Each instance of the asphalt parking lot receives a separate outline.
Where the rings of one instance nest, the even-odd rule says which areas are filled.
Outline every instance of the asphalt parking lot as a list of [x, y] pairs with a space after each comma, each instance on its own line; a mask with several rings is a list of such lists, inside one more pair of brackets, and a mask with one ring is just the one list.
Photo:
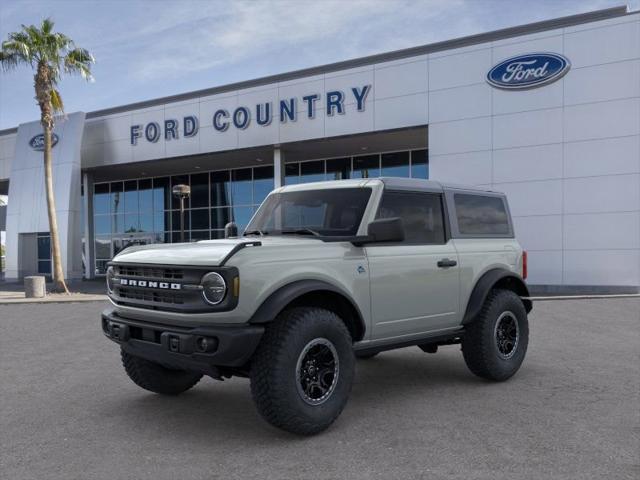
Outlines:
[[348, 406], [331, 429], [316, 437], [300, 438], [276, 430], [260, 419], [251, 402], [248, 379], [234, 379], [222, 383], [207, 379], [180, 397], [166, 398], [143, 391], [130, 382], [121, 367], [117, 347], [102, 336], [97, 318], [105, 303], [38, 305], [0, 305], [0, 477], [10, 479], [205, 479], [367, 479], [448, 478], [471, 479], [589, 479], [637, 479], [640, 475], [640, 299], [539, 302], [531, 316], [530, 351], [519, 374], [506, 383], [492, 385], [469, 374], [457, 346], [443, 348], [435, 355], [424, 354], [416, 347], [386, 353], [358, 364], [357, 378]]

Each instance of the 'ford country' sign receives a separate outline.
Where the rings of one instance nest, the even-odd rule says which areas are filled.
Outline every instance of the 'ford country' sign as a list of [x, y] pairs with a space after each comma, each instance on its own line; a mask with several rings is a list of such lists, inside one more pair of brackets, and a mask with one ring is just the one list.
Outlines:
[[[29, 144], [31, 148], [37, 151], [44, 151], [45, 147], [45, 143], [44, 134], [38, 134], [31, 138]], [[51, 144], [52, 149], [58, 142], [60, 138], [54, 133], [52, 133]]]
[[492, 68], [487, 75], [487, 82], [497, 88], [511, 90], [535, 88], [548, 84], [560, 78], [566, 74], [570, 67], [570, 63], [568, 59], [560, 54], [550, 53], [533, 53], [531, 54], [521, 55], [507, 59]]

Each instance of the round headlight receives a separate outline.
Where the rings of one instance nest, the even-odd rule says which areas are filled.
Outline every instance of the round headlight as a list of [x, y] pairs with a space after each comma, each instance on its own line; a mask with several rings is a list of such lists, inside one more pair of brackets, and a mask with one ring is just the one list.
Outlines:
[[222, 276], [215, 272], [210, 272], [203, 276], [201, 283], [203, 288], [203, 296], [206, 302], [212, 305], [216, 305], [223, 301], [227, 290], [226, 282]]
[[115, 275], [114, 267], [110, 266], [109, 266], [106, 272], [106, 281], [108, 293], [113, 293], [113, 279]]

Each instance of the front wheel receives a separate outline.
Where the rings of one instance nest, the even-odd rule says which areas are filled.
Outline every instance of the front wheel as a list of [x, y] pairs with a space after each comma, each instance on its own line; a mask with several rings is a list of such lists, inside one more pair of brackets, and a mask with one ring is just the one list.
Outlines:
[[132, 355], [121, 349], [122, 362], [127, 374], [134, 383], [142, 388], [155, 393], [170, 395], [177, 395], [195, 386], [202, 377], [202, 375], [198, 373], [169, 369], [157, 363], [138, 357]]
[[462, 340], [462, 350], [465, 361], [471, 372], [480, 377], [496, 381], [503, 381], [514, 375], [520, 367], [523, 361], [527, 350], [529, 333], [527, 313], [522, 301], [517, 294], [509, 290], [496, 289], [490, 292], [479, 315], [467, 328]]
[[329, 427], [340, 414], [346, 404], [352, 385], [355, 367], [355, 361], [350, 334], [341, 319], [334, 313], [323, 309], [303, 307], [288, 310], [280, 314], [273, 323], [268, 325], [262, 340], [251, 362], [251, 391], [259, 413], [272, 425], [292, 433], [307, 435], [318, 433]]

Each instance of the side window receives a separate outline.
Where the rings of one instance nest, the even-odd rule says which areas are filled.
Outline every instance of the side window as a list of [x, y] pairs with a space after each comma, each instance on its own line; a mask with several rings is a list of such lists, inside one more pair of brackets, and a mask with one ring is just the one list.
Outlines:
[[454, 200], [459, 233], [463, 235], [510, 235], [509, 220], [504, 200], [500, 197], [471, 194], [463, 194], [455, 193]]
[[385, 191], [375, 218], [385, 218], [400, 217], [403, 222], [405, 233], [405, 243], [424, 244], [445, 244], [445, 236], [443, 218], [442, 197], [438, 194], [401, 192], [395, 191]]

